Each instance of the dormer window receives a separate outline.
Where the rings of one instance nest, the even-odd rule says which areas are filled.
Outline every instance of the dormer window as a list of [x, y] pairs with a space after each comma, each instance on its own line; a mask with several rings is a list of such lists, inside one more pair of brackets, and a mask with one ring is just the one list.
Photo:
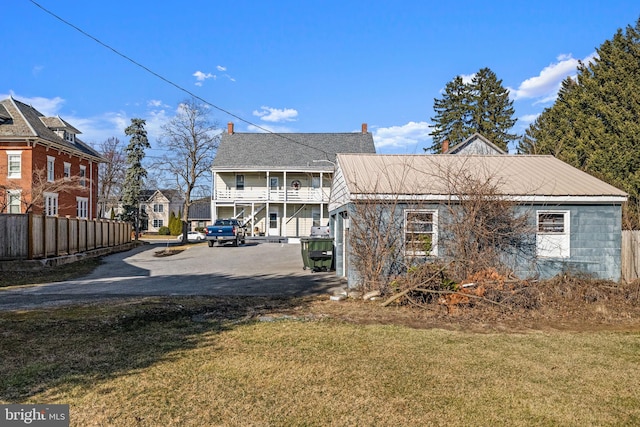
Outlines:
[[64, 131], [64, 139], [68, 142], [74, 143], [75, 141], [75, 134], [71, 133], [67, 131]]

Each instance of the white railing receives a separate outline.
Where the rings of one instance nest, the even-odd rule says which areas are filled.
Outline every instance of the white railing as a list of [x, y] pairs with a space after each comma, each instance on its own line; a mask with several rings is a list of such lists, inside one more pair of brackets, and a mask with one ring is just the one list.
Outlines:
[[296, 190], [292, 189], [286, 190], [254, 189], [237, 190], [233, 189], [217, 190], [215, 193], [215, 199], [219, 201], [260, 201], [289, 202], [328, 202], [329, 198], [329, 189], [311, 188], [304, 188]]

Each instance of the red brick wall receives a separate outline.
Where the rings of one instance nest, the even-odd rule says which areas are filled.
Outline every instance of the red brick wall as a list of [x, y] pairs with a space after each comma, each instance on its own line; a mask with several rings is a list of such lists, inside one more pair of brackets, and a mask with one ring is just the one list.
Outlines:
[[[59, 216], [65, 216], [76, 217], [77, 209], [76, 197], [86, 197], [89, 201], [89, 218], [96, 218], [97, 212], [98, 176], [98, 164], [74, 155], [70, 155], [38, 144], [35, 148], [28, 147], [10, 146], [0, 143], [0, 184], [22, 189], [23, 197], [30, 201], [30, 196], [32, 192], [32, 178], [34, 171], [40, 170], [46, 174], [48, 155], [55, 158], [54, 176], [56, 180], [64, 178], [64, 162], [69, 163], [71, 168], [71, 175], [76, 176], [80, 174], [80, 165], [86, 166], [86, 188], [71, 192], [63, 192], [58, 194]], [[7, 156], [6, 152], [15, 150], [22, 150], [22, 178], [9, 180], [7, 176], [8, 172]], [[32, 213], [42, 213], [42, 207], [33, 206]]]

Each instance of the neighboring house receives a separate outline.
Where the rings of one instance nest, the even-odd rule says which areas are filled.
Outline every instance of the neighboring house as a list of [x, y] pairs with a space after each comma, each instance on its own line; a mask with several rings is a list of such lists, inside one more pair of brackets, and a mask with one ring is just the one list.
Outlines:
[[443, 142], [443, 154], [452, 154], [475, 155], [501, 155], [508, 154], [486, 138], [478, 133], [475, 133], [464, 141], [452, 147], [448, 147], [448, 141]]
[[11, 97], [0, 102], [0, 213], [43, 213], [50, 216], [64, 216], [93, 219], [97, 217], [98, 171], [99, 163], [105, 162], [99, 153], [77, 137], [81, 132], [60, 117], [47, 117], [30, 106]]
[[157, 233], [160, 227], [169, 226], [169, 222], [171, 211], [178, 219], [183, 208], [184, 200], [180, 191], [168, 189], [161, 189], [157, 190], [145, 190], [140, 194], [141, 208], [147, 215], [147, 222], [146, 227], [142, 227], [143, 230], [153, 233]]
[[193, 201], [189, 209], [188, 221], [189, 223], [189, 230], [193, 231], [199, 228], [203, 228], [207, 226], [212, 224], [211, 219], [211, 197], [206, 197]]
[[[443, 230], [452, 205], [456, 205], [459, 195], [451, 194], [451, 180], [461, 176], [472, 176], [478, 179], [492, 180], [503, 196], [517, 203], [516, 212], [527, 217], [530, 246], [525, 256], [508, 260], [513, 271], [520, 277], [551, 277], [563, 271], [580, 271], [600, 278], [618, 281], [621, 275], [621, 206], [627, 199], [626, 193], [551, 156], [513, 155], [361, 155], [339, 154], [337, 160], [336, 172], [332, 183], [330, 208], [331, 227], [335, 240], [335, 261], [337, 276], [347, 276], [350, 287], [358, 286], [358, 275], [350, 261], [349, 230], [359, 203], [372, 201], [403, 226], [398, 232], [403, 234], [403, 252], [405, 256], [421, 256], [425, 259], [445, 259], [448, 252]], [[407, 242], [430, 242], [424, 253], [417, 253]]]
[[213, 178], [211, 208], [212, 219], [231, 217], [239, 218], [246, 224], [250, 235], [289, 236], [308, 236], [312, 226], [326, 225], [328, 221], [329, 192], [337, 153], [376, 153], [372, 135], [367, 132], [367, 126], [363, 123], [361, 132], [345, 133], [235, 133], [233, 123], [229, 123], [228, 132], [223, 134], [212, 168]]

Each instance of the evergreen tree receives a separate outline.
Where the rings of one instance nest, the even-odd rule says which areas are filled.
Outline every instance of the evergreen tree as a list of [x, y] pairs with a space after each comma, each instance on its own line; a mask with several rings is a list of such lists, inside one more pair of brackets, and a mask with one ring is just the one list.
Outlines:
[[513, 101], [509, 99], [509, 91], [501, 85], [503, 80], [499, 80], [494, 72], [488, 68], [482, 68], [475, 75], [470, 83], [471, 101], [472, 110], [470, 128], [479, 133], [504, 150], [508, 152], [508, 144], [518, 139], [517, 135], [509, 133], [518, 119], [513, 118], [515, 111], [513, 107]]
[[[546, 110], [529, 128], [519, 147], [519, 152], [551, 154], [628, 192], [632, 206], [638, 206], [640, 199], [640, 94], [640, 18], [634, 27], [628, 25], [624, 33], [620, 28], [611, 40], [607, 40], [596, 50], [597, 58], [589, 64], [579, 64], [576, 81], [566, 80], [553, 106]], [[626, 211], [626, 218], [634, 220], [632, 225], [637, 226], [637, 212]]]
[[447, 83], [442, 99], [434, 99], [434, 110], [436, 115], [430, 119], [434, 122], [433, 130], [430, 134], [433, 138], [433, 144], [428, 150], [439, 153], [442, 152], [442, 145], [445, 140], [448, 140], [451, 146], [460, 143], [473, 133], [469, 126], [471, 118], [471, 107], [470, 103], [471, 97], [469, 86], [465, 84], [460, 76], [456, 76], [451, 82]]
[[442, 142], [448, 140], [450, 146], [459, 144], [474, 133], [479, 133], [507, 152], [509, 142], [517, 140], [518, 136], [509, 132], [515, 124], [513, 102], [509, 98], [508, 90], [502, 86], [502, 80], [498, 79], [495, 73], [488, 68], [482, 68], [475, 75], [470, 83], [464, 83], [461, 77], [457, 76], [447, 84], [442, 99], [434, 99], [435, 117], [430, 118], [433, 122], [433, 130], [430, 134], [433, 138], [433, 145], [424, 151], [442, 152]]
[[123, 212], [120, 219], [127, 221], [132, 222], [134, 226], [136, 239], [138, 238], [140, 229], [140, 222], [142, 215], [139, 209], [139, 201], [142, 190], [144, 179], [147, 175], [147, 170], [142, 166], [142, 161], [145, 155], [145, 149], [150, 148], [145, 127], [145, 120], [137, 118], [131, 119], [131, 125], [125, 129], [125, 134], [130, 137], [130, 142], [125, 149], [127, 168], [124, 181], [122, 197], [123, 203]]

